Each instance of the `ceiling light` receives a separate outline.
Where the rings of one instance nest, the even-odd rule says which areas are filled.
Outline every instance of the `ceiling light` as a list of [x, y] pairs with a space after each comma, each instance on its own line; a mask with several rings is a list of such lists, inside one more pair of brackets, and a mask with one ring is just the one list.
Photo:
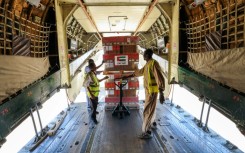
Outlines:
[[112, 12], [115, 13], [123, 13], [121, 12]]
[[128, 18], [126, 17], [128, 16], [108, 16], [108, 20], [110, 27], [110, 31], [115, 31], [113, 32], [120, 31], [125, 31], [126, 29], [126, 23]]

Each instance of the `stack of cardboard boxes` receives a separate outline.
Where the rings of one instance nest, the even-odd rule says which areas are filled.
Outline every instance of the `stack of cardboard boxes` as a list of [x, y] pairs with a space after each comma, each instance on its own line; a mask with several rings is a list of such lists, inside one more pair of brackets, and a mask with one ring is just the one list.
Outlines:
[[[104, 108], [108, 109], [112, 108], [118, 104], [120, 96], [120, 91], [118, 87], [114, 84], [114, 79], [117, 78], [121, 78], [122, 76], [132, 74], [132, 73], [137, 66], [139, 61], [139, 55], [137, 51], [138, 37], [136, 36], [122, 36], [118, 37], [103, 37], [102, 40], [104, 51], [103, 59], [105, 62], [105, 68], [104, 73], [109, 76], [109, 78], [105, 83], [105, 89], [107, 90], [107, 94], [105, 98], [106, 107]], [[123, 101], [122, 99], [123, 104], [129, 107], [130, 108], [139, 108], [139, 102], [137, 93], [139, 86], [139, 82], [137, 78], [130, 78], [128, 79], [128, 83], [123, 89]], [[119, 84], [121, 80], [116, 80], [116, 83]]]

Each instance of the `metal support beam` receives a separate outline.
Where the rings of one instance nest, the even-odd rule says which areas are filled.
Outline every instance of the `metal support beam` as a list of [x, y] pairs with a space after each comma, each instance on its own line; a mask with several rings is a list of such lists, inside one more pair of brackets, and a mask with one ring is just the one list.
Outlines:
[[100, 39], [102, 39], [102, 38], [101, 34], [100, 34], [98, 29], [95, 23], [92, 18], [89, 14], [86, 7], [82, 1], [80, 0], [78, 0], [79, 3], [84, 12], [88, 18], [89, 20], [96, 30], [98, 35], [99, 35]]
[[172, 80], [174, 77], [176, 82], [179, 82], [178, 75], [178, 69], [179, 51], [179, 14], [179, 5], [180, 1], [176, 1], [176, 3], [174, 4], [172, 4], [172, 19], [170, 25], [169, 34], [170, 32], [170, 44], [171, 44], [169, 49], [168, 56], [169, 65], [168, 68], [168, 81]]
[[172, 84], [172, 94], [170, 106], [171, 106], [175, 105], [173, 103], [173, 99], [174, 95], [173, 97], [174, 93], [174, 84]]
[[[37, 105], [36, 104], [36, 109], [37, 113], [40, 126], [40, 129], [43, 130], [43, 128], [40, 115], [39, 110]], [[42, 131], [41, 134], [43, 133]]]
[[38, 109], [37, 103], [35, 107], [35, 108], [37, 112], [39, 122], [41, 129], [41, 130], [40, 134], [38, 134], [35, 121], [33, 114], [33, 110], [31, 107], [30, 112], [31, 116], [34, 127], [35, 133], [36, 135], [34, 141], [30, 146], [29, 151], [32, 152], [35, 148], [41, 144], [44, 139], [48, 136], [47, 133], [47, 129], [48, 129], [47, 127], [43, 129], [42, 126], [42, 124], [40, 116]]
[[[68, 56], [68, 50], [67, 39], [67, 35], [66, 31], [67, 21], [71, 13], [65, 18], [65, 14], [63, 9], [59, 2], [59, 0], [55, 0], [55, 6], [56, 22], [57, 28], [58, 42], [59, 58], [61, 74], [61, 86], [64, 86], [65, 84], [69, 84], [67, 85], [70, 86], [71, 80], [70, 76], [70, 72]], [[75, 10], [76, 6], [74, 6], [73, 10]]]
[[209, 132], [208, 125], [208, 121], [210, 112], [211, 104], [211, 99], [207, 99], [205, 96], [205, 101], [206, 99], [209, 103], [207, 115], [205, 125], [203, 128], [203, 129], [205, 132]]
[[170, 28], [172, 24], [172, 23], [171, 19], [167, 13], [161, 6], [162, 5], [157, 4], [156, 7], [158, 8], [161, 13], [162, 15], [163, 13], [163, 15], [167, 21], [167, 22], [169, 26]]
[[199, 127], [202, 127], [202, 118], [205, 104], [205, 97], [202, 97], [201, 100], [203, 101], [203, 105], [202, 106], [200, 118], [197, 124]]
[[30, 112], [30, 113], [32, 120], [33, 124], [35, 133], [36, 134], [36, 138], [40, 137], [38, 135], [36, 124], [35, 121], [33, 114], [33, 111], [31, 107]]
[[137, 33], [139, 29], [143, 24], [152, 11], [156, 4], [157, 4], [158, 0], [154, 0], [149, 7], [149, 8], [144, 16], [136, 29], [133, 35], [135, 36]]
[[35, 143], [37, 140], [38, 142], [41, 136], [42, 138], [45, 134], [45, 132], [43, 128], [40, 115], [39, 110], [37, 105], [36, 103], [35, 109], [37, 112], [38, 119], [41, 131], [39, 136], [37, 130], [37, 128], [33, 113], [33, 109], [31, 107], [30, 112], [30, 113], [32, 120], [36, 136], [35, 137]]

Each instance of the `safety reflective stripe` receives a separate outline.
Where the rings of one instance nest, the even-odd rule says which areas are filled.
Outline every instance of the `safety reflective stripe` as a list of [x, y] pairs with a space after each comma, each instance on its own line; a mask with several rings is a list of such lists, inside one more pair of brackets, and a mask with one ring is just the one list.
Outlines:
[[152, 71], [153, 69], [153, 67], [155, 60], [151, 60], [153, 61], [149, 61], [151, 62], [148, 67], [148, 90], [151, 95], [151, 93], [155, 93], [159, 92], [157, 84], [154, 76]]
[[[89, 88], [91, 92], [92, 92], [95, 97], [98, 97], [99, 93], [99, 81], [93, 72], [91, 72], [87, 74], [90, 75], [91, 79], [92, 79], [93, 83], [90, 83]], [[90, 96], [91, 98], [90, 92], [89, 94], [89, 90], [87, 93], [89, 98]]]

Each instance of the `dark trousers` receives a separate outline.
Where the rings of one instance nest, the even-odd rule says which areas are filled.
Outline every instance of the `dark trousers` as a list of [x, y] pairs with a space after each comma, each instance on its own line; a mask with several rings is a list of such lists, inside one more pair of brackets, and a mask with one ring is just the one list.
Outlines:
[[91, 116], [93, 120], [96, 120], [96, 113], [98, 102], [98, 97], [95, 97], [95, 99], [92, 99], [90, 98], [92, 106], [92, 115]]

